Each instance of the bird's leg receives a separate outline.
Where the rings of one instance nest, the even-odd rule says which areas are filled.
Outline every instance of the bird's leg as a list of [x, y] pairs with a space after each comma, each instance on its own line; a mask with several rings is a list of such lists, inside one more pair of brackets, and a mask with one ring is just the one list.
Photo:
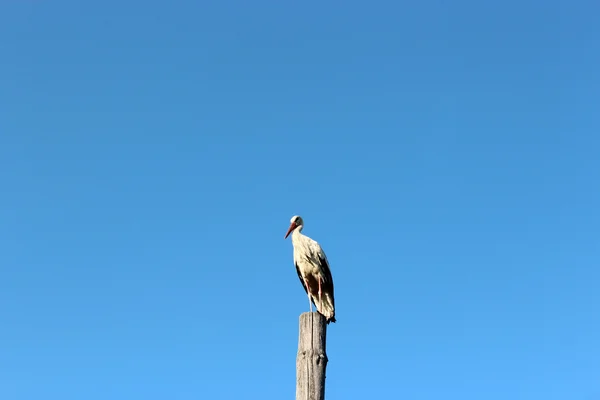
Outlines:
[[312, 303], [310, 291], [307, 280], [304, 278], [303, 278], [307, 293], [308, 297], [309, 303], [310, 312], [312, 313]]
[[323, 310], [322, 309], [322, 297], [321, 282], [321, 278], [319, 278], [318, 281], [318, 286], [319, 304], [319, 309]]

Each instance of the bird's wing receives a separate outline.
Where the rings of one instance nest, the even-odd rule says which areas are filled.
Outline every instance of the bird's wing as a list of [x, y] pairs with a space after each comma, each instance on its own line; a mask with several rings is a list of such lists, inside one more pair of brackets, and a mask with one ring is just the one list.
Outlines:
[[319, 244], [319, 243], [309, 238], [308, 237], [307, 245], [308, 255], [314, 265], [319, 265], [325, 274], [324, 278], [331, 282], [332, 282], [329, 264], [325, 253]]
[[335, 309], [334, 290], [334, 285], [332, 276], [327, 259], [324, 252], [321, 249], [321, 253], [319, 257], [322, 266], [323, 280], [323, 293], [329, 293], [331, 297], [331, 304]]
[[323, 275], [323, 282], [325, 286], [330, 288], [329, 290], [333, 296], [333, 280], [330, 268], [327, 257], [324, 251], [317, 241], [310, 239], [308, 246], [310, 250], [310, 253], [314, 260], [321, 268]]
[[330, 284], [333, 289], [333, 280], [331, 272], [328, 261], [324, 252], [322, 250], [319, 255], [318, 255], [320, 263], [322, 267], [324, 282]]

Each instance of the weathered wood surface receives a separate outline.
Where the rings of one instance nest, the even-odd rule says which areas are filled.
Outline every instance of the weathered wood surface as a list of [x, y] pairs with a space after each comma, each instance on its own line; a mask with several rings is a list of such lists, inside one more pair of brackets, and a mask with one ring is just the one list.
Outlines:
[[297, 377], [296, 400], [325, 400], [325, 383], [326, 367], [328, 360], [326, 353], [326, 334], [327, 326], [325, 317], [316, 312], [307, 312], [300, 315], [299, 343], [296, 363]]

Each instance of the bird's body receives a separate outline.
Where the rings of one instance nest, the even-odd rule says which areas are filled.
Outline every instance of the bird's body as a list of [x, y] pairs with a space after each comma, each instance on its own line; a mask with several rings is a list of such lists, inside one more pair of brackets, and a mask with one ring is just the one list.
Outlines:
[[326, 317], [327, 323], [332, 322], [336, 322], [335, 315], [334, 287], [333, 280], [327, 258], [322, 248], [317, 242], [301, 233], [303, 226], [303, 222], [302, 218], [298, 216], [294, 216], [291, 221], [291, 224], [285, 237], [292, 233], [293, 255], [294, 262], [298, 276], [309, 298], [309, 303], [312, 310], [312, 303], [316, 306], [319, 313]]

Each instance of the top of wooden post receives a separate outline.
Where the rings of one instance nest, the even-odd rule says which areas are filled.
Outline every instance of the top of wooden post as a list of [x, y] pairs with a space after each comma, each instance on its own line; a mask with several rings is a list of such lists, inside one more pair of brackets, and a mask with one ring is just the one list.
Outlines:
[[324, 400], [325, 384], [325, 372], [328, 359], [326, 353], [326, 335], [327, 329], [326, 318], [317, 312], [307, 312], [300, 315], [299, 322], [300, 327], [299, 334], [299, 342], [296, 367], [297, 371], [297, 377], [296, 400]]

